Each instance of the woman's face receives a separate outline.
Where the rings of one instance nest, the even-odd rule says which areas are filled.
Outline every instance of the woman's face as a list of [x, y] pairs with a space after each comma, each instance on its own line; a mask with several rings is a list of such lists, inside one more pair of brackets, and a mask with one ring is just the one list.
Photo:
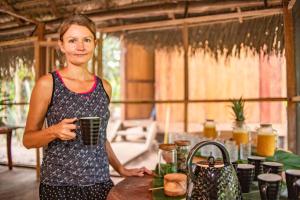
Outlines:
[[93, 35], [89, 29], [87, 27], [73, 24], [68, 29], [64, 34], [62, 40], [64, 41], [59, 41], [59, 45], [62, 52], [65, 54], [67, 62], [79, 66], [86, 65], [88, 61], [92, 58], [95, 46], [95, 40]]

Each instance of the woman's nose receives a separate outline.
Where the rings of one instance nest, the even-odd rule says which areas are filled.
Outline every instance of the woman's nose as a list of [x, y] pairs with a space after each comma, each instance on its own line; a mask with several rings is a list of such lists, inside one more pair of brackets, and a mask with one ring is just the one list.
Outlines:
[[84, 42], [82, 41], [78, 41], [76, 45], [76, 49], [81, 50], [85, 49], [84, 48]]

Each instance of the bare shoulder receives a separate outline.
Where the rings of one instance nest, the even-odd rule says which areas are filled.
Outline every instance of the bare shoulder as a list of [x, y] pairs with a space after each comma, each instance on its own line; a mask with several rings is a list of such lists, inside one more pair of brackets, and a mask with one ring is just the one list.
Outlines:
[[38, 79], [38, 80], [35, 85], [33, 92], [33, 93], [38, 94], [39, 94], [40, 98], [44, 98], [48, 99], [51, 98], [53, 86], [53, 79], [51, 74], [47, 74]]
[[112, 89], [111, 84], [106, 80], [102, 78], [101, 81], [102, 79], [103, 86], [106, 92], [109, 97], [109, 99], [111, 99]]
[[52, 91], [53, 83], [53, 78], [51, 74], [46, 74], [48, 75], [45, 75], [38, 79], [37, 84], [36, 82], [36, 87], [46, 89], [46, 90], [49, 89]]

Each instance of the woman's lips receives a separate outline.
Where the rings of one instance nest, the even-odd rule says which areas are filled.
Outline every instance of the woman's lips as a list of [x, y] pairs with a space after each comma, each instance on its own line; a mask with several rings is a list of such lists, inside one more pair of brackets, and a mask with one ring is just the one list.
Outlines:
[[74, 56], [86, 56], [88, 54], [84, 53], [86, 54], [74, 54]]

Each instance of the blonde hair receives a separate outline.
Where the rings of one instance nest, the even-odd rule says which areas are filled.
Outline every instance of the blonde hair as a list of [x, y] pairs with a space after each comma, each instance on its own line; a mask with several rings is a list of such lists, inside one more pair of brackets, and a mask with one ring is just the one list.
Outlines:
[[62, 23], [59, 29], [59, 36], [61, 41], [63, 41], [63, 36], [67, 30], [68, 30], [70, 26], [74, 24], [86, 27], [87, 28], [90, 30], [94, 37], [95, 40], [96, 38], [96, 26], [94, 22], [86, 16], [81, 14], [75, 14], [65, 19]]

